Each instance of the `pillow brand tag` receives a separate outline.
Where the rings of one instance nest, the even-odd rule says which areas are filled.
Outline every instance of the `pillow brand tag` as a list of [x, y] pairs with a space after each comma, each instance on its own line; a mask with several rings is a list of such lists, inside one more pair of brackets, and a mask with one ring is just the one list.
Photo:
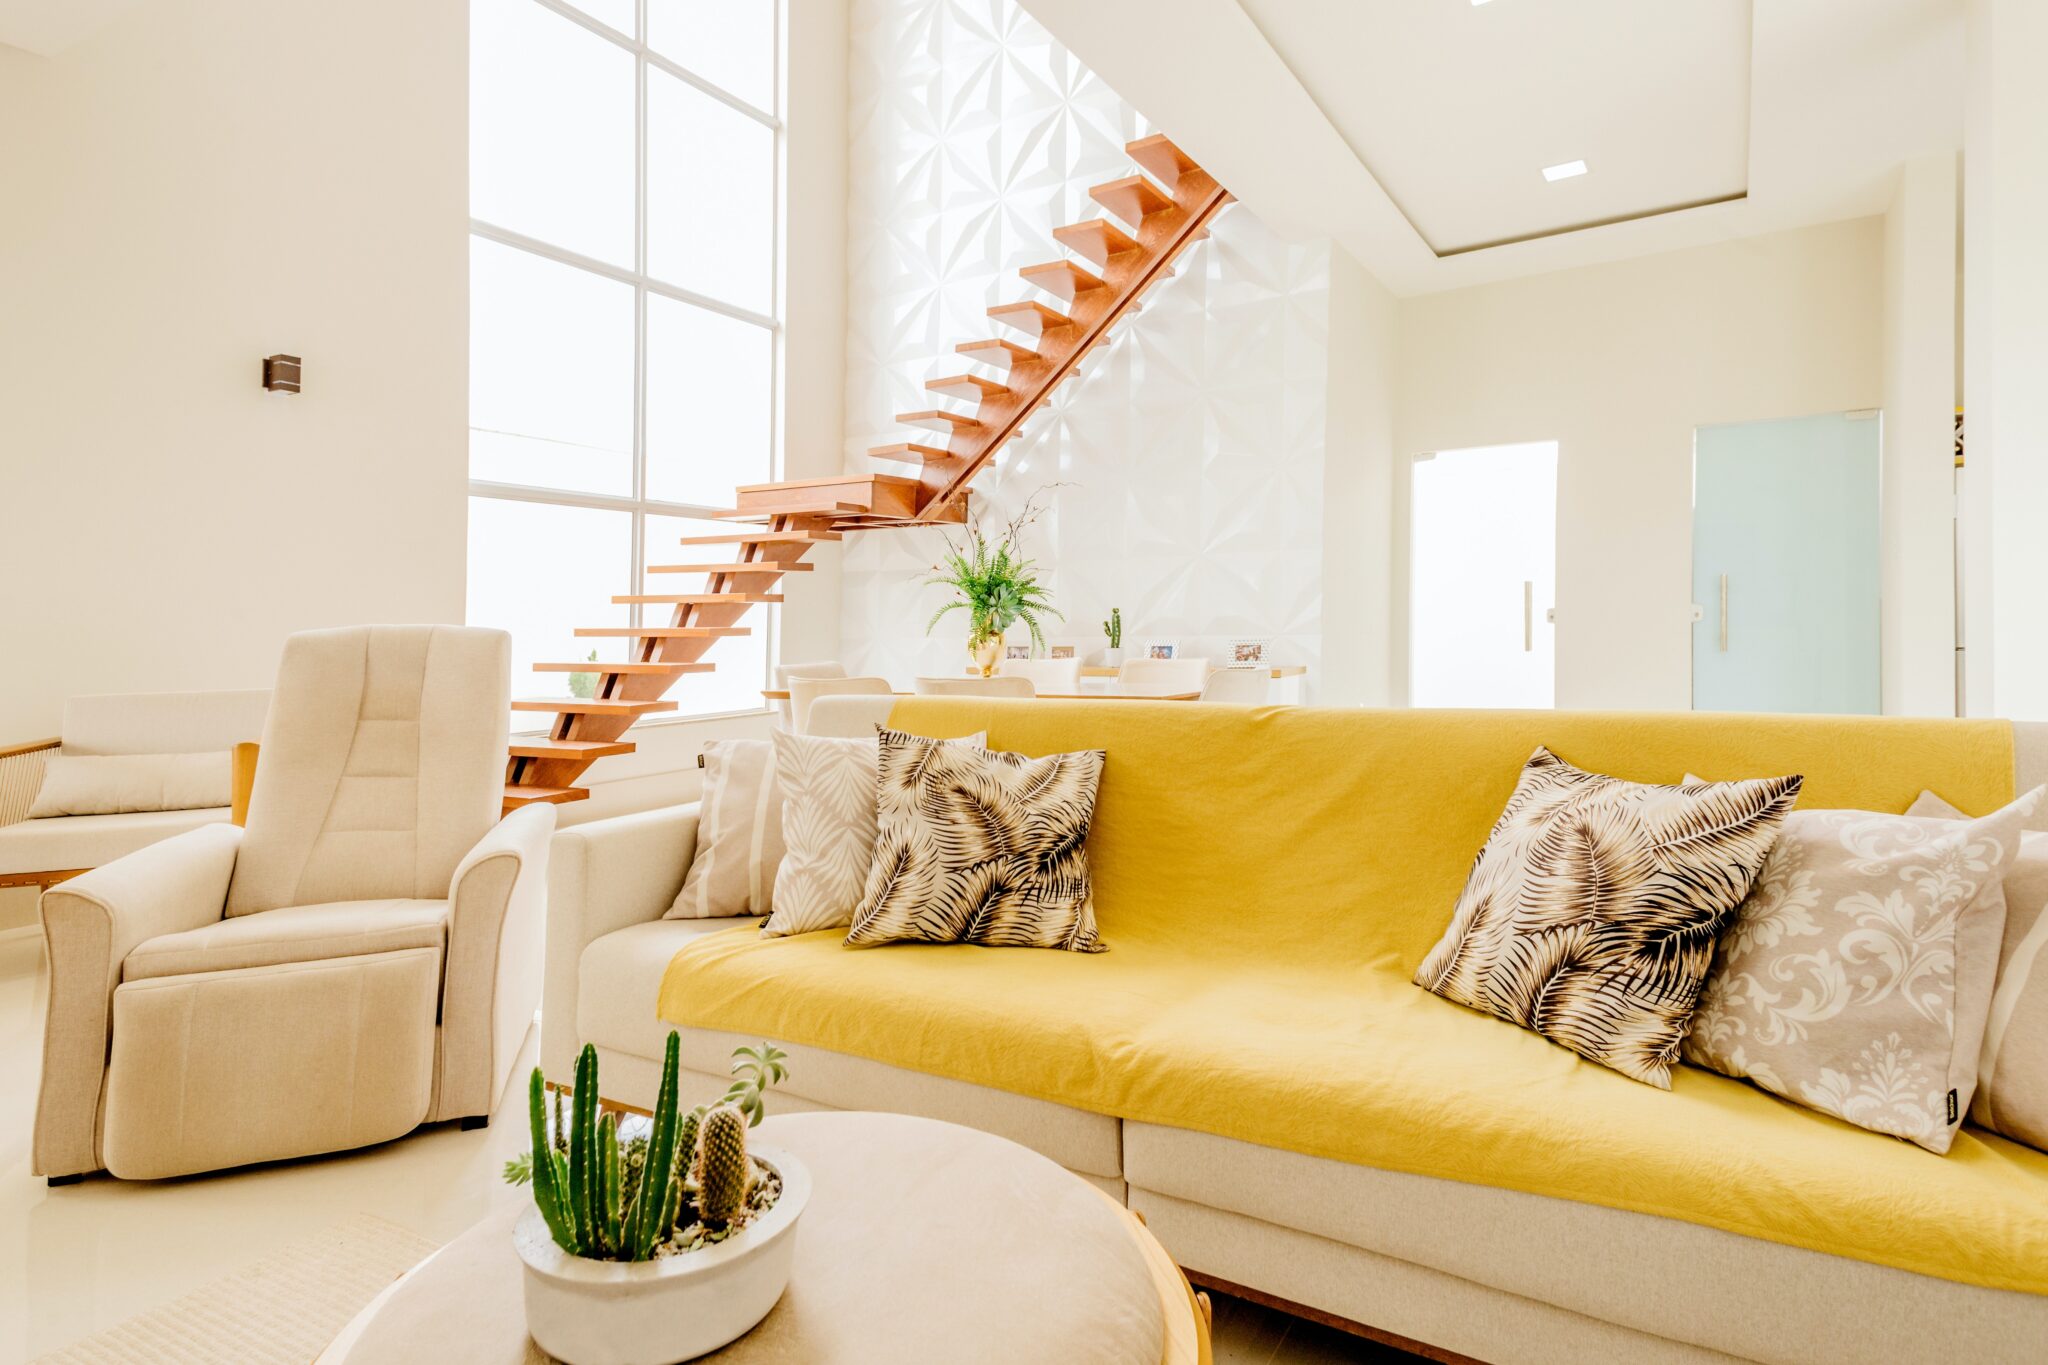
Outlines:
[[1958, 1090], [1950, 1089], [1947, 1093], [1947, 1121], [1951, 1126], [1959, 1121], [1958, 1102]]

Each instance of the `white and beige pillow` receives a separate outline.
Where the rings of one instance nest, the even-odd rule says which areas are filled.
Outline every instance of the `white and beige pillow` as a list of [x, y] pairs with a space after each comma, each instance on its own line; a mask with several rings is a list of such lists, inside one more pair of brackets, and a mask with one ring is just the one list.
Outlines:
[[1445, 933], [1415, 974], [1416, 984], [1457, 1003], [1515, 1023], [1636, 1080], [1668, 1090], [1670, 1074], [1712, 960], [1715, 940], [1747, 893], [1802, 785], [1798, 775], [1682, 787], [1636, 783], [1578, 769], [1538, 747], [1476, 860]]
[[213, 752], [85, 756], [51, 756], [27, 818], [217, 808], [231, 805], [231, 757], [228, 751]]
[[1975, 1091], [2006, 912], [2003, 882], [2019, 851], [2022, 825], [2042, 795], [2036, 791], [1993, 815], [1963, 824], [1853, 810], [1798, 811], [1789, 818], [1754, 887], [1720, 941], [1715, 967], [1684, 1045], [1686, 1059], [1863, 1127], [1945, 1154]]
[[696, 851], [681, 888], [665, 919], [769, 915], [776, 875], [784, 854], [780, 791], [774, 779], [771, 741], [739, 739], [714, 741], [703, 748], [704, 784], [700, 800]]
[[1095, 922], [1086, 846], [1107, 753], [1097, 750], [1032, 757], [947, 744], [885, 729], [879, 734], [879, 831], [862, 901], [846, 940], [849, 947], [916, 941], [1102, 952]]
[[[783, 797], [782, 829], [785, 849], [773, 890], [773, 912], [761, 931], [764, 936], [780, 936], [848, 926], [862, 895], [875, 849], [879, 762], [878, 740], [803, 735], [780, 730], [773, 734], [774, 779]], [[981, 749], [985, 736], [977, 734], [950, 743]]]
[[[2037, 832], [2048, 799], [2043, 801], [2021, 836], [2019, 853], [2004, 876], [2005, 916], [1998, 971], [1978, 1063], [1977, 1090], [1967, 1113], [1975, 1124], [2048, 1152], [2048, 833]], [[1937, 819], [1966, 819], [1962, 812], [1931, 792], [1924, 792], [1908, 810], [1911, 815]]]

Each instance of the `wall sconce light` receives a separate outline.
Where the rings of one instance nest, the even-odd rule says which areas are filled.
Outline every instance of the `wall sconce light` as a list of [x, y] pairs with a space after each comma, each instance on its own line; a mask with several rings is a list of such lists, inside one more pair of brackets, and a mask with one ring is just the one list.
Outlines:
[[298, 394], [301, 390], [301, 358], [293, 355], [278, 354], [267, 357], [263, 360], [263, 387], [270, 391]]

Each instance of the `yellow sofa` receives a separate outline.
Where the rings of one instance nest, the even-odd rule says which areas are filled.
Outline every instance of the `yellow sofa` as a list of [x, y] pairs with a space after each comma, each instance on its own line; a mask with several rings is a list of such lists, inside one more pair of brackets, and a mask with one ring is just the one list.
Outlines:
[[[915, 698], [893, 704], [892, 725], [941, 737], [986, 729], [990, 745], [1034, 754], [1094, 746], [1109, 752], [1091, 845], [1098, 917], [1110, 951], [1099, 956], [952, 946], [847, 949], [833, 933], [774, 940], [698, 922], [661, 977], [658, 1015], [686, 1030], [686, 1054], [705, 1070], [738, 1037], [769, 1036], [799, 1049], [794, 1094], [813, 1103], [916, 1107], [991, 1122], [1125, 1193], [1191, 1270], [1486, 1360], [1877, 1361], [1933, 1352], [1974, 1360], [2035, 1360], [2048, 1351], [2048, 1155], [1967, 1129], [1945, 1159], [1800, 1109], [1739, 1082], [1685, 1068], [1668, 1094], [1622, 1078], [1523, 1031], [1424, 994], [1408, 978], [1443, 928], [1467, 870], [1531, 749], [1545, 743], [1576, 765], [1642, 780], [1805, 773], [1804, 806], [1902, 810], [1927, 787], [1975, 814], [2014, 794], [2016, 727], [2004, 722], [1557, 713], [1373, 712]], [[1105, 1123], [1114, 1131], [1115, 1170], [1094, 1158]]]

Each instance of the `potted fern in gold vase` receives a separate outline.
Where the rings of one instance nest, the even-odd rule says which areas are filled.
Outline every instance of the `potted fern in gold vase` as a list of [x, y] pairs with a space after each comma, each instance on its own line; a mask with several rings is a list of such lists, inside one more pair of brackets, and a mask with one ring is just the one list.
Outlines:
[[962, 541], [947, 537], [940, 563], [935, 566], [926, 584], [951, 588], [958, 596], [938, 608], [927, 622], [927, 636], [949, 613], [965, 609], [969, 614], [968, 652], [981, 677], [992, 676], [1001, 658], [1006, 630], [1021, 622], [1028, 630], [1035, 655], [1046, 648], [1042, 617], [1064, 620], [1038, 579], [1035, 562], [1025, 556], [1020, 545], [1023, 530], [1043, 512], [1037, 500], [1046, 490], [1041, 488], [993, 539], [979, 527], [970, 527]]

